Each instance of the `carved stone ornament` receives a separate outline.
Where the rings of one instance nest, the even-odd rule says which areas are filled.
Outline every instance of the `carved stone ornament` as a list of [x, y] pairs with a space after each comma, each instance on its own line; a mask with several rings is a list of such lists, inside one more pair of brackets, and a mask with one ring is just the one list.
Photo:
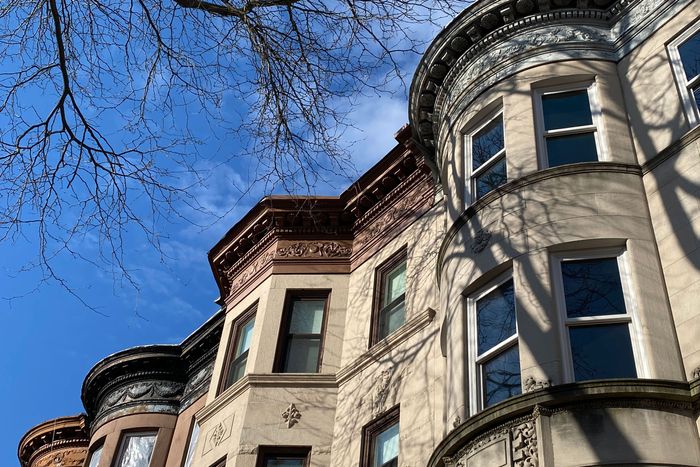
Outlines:
[[242, 273], [238, 274], [238, 272], [234, 267], [226, 271], [226, 275], [228, 280], [231, 285], [231, 289], [236, 289], [241, 287], [253, 276], [260, 270], [264, 268], [268, 263], [272, 261], [274, 254], [271, 250], [262, 255], [259, 259], [254, 262], [246, 269]]
[[87, 455], [87, 449], [68, 449], [46, 454], [34, 463], [34, 467], [82, 467], [83, 464]]
[[299, 422], [299, 420], [302, 416], [301, 412], [296, 408], [295, 404], [291, 403], [287, 409], [282, 413], [282, 418], [287, 426], [287, 428], [290, 428]]
[[538, 466], [537, 438], [534, 418], [527, 416], [513, 421], [495, 428], [477, 437], [469, 442], [453, 456], [443, 457], [443, 463], [449, 467], [464, 467], [470, 464], [468, 459], [476, 455], [483, 449], [497, 443], [503, 443], [510, 449], [512, 465], [518, 467], [534, 467]]
[[700, 366], [694, 369], [691, 375], [691, 380], [693, 380], [700, 379]]
[[373, 405], [372, 410], [375, 415], [384, 411], [389, 393], [391, 378], [391, 370], [383, 370], [378, 376], [373, 396]]
[[352, 249], [335, 241], [315, 241], [311, 242], [296, 242], [276, 250], [279, 257], [295, 258], [320, 257], [334, 258], [339, 257], [348, 257], [352, 254]]
[[489, 231], [484, 229], [480, 229], [476, 234], [472, 243], [471, 247], [471, 251], [475, 254], [482, 252], [488, 245], [492, 235]]
[[138, 382], [119, 389], [113, 392], [106, 397], [100, 408], [100, 413], [125, 403], [141, 400], [162, 399], [176, 399], [183, 392], [183, 384], [179, 383], [164, 381], [149, 381], [147, 382]]
[[530, 375], [525, 381], [524, 385], [524, 389], [525, 393], [527, 393], [546, 388], [549, 388], [551, 385], [551, 381], [547, 380], [536, 380]]
[[452, 424], [453, 428], [457, 428], [462, 422], [461, 417], [458, 415], [456, 415], [454, 419]]
[[232, 429], [233, 414], [217, 424], [207, 432], [204, 442], [203, 454], [205, 454], [221, 444], [230, 437]]

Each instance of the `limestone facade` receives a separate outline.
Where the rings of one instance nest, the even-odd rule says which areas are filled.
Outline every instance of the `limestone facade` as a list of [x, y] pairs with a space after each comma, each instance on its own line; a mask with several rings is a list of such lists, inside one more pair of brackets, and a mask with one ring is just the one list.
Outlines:
[[[221, 310], [179, 346], [149, 346], [126, 350], [99, 362], [86, 377], [82, 395], [86, 410], [82, 445], [85, 467], [120, 467], [130, 436], [148, 434], [148, 467], [264, 466], [282, 452], [311, 466], [358, 466], [389, 465], [412, 466], [486, 466], [671, 465], [700, 466], [700, 193], [700, 113], [691, 93], [697, 83], [683, 74], [684, 47], [700, 29], [700, 0], [479, 0], [453, 20], [427, 49], [411, 85], [408, 125], [396, 134], [397, 146], [339, 197], [266, 197], [235, 225], [208, 254], [219, 289]], [[616, 307], [617, 312], [573, 314], [571, 284], [588, 284], [605, 270], [614, 287], [578, 304]], [[42, 426], [29, 431], [19, 447], [23, 466], [43, 466]], [[584, 102], [585, 123], [551, 127], [551, 114], [564, 122], [575, 102]], [[316, 307], [307, 332], [295, 333], [297, 307]], [[482, 310], [508, 311], [511, 322], [482, 326]], [[576, 160], [579, 155], [592, 148], [594, 160]], [[489, 159], [478, 166], [478, 151], [486, 151]], [[561, 149], [568, 136], [580, 142]], [[306, 365], [304, 371], [286, 371], [292, 365]], [[99, 464], [90, 464], [95, 451], [100, 451]], [[507, 358], [509, 367], [490, 366]], [[300, 361], [297, 344], [307, 349]]]

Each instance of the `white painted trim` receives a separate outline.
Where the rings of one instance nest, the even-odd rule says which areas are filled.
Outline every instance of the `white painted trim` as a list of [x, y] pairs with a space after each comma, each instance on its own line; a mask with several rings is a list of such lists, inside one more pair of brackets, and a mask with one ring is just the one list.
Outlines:
[[700, 31], [700, 20], [690, 26], [681, 34], [670, 42], [666, 47], [680, 97], [689, 126], [692, 128], [700, 124], [700, 111], [693, 96], [692, 89], [698, 87], [698, 77], [688, 82], [678, 48], [694, 35]]
[[[512, 269], [499, 276], [488, 284], [466, 298], [467, 328], [466, 337], [468, 367], [468, 399], [470, 415], [473, 415], [483, 409], [482, 379], [481, 364], [508, 349], [518, 344], [519, 338], [517, 315], [517, 291]], [[476, 302], [505, 283], [509, 280], [513, 280], [514, 294], [514, 309], [516, 324], [516, 329], [514, 334], [479, 356], [477, 345], [477, 333]]]
[[[627, 261], [627, 252], [621, 248], [612, 248], [584, 251], [577, 251], [557, 253], [551, 256], [552, 283], [555, 301], [558, 312], [560, 326], [560, 341], [562, 356], [563, 383], [575, 381], [569, 333], [569, 328], [584, 325], [623, 323], [628, 323], [631, 343], [638, 378], [644, 378], [648, 377], [646, 358], [642, 343], [643, 339], [639, 330], [636, 301], [634, 297], [632, 280]], [[616, 257], [618, 266], [626, 311], [626, 314], [606, 315], [587, 317], [569, 318], [566, 313], [563, 280], [561, 269], [561, 263], [567, 261], [590, 259], [602, 259]]]
[[[505, 129], [505, 117], [503, 107], [500, 106], [479, 119], [478, 123], [469, 130], [463, 137], [464, 147], [465, 181], [465, 208], [477, 201], [475, 181], [475, 177], [479, 175], [501, 159], [506, 157], [507, 153]], [[472, 160], [472, 142], [473, 136], [494, 121], [501, 115], [503, 138], [503, 149], [498, 152], [486, 161], [478, 168], [474, 171]], [[506, 177], [508, 172], [506, 165]]]
[[[603, 130], [602, 113], [602, 108], [598, 99], [595, 80], [575, 84], [565, 84], [535, 89], [533, 97], [535, 101], [533, 107], [535, 116], [536, 140], [536, 147], [540, 169], [545, 169], [549, 167], [546, 146], [546, 138], [550, 136], [562, 136], [586, 133], [593, 133], [594, 135], [598, 160], [603, 161], [609, 160], [606, 138]], [[542, 96], [582, 90], [587, 91], [591, 114], [592, 124], [583, 126], [550, 130], [545, 130], [542, 100]]]

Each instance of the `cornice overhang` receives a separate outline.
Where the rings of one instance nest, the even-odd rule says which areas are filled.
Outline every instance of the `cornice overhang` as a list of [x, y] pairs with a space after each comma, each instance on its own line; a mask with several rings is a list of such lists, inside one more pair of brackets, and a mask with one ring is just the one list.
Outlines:
[[432, 203], [435, 185], [429, 161], [412, 138], [412, 130], [406, 125], [395, 136], [398, 143], [385, 157], [363, 175], [339, 196], [333, 197], [270, 196], [263, 199], [235, 225], [225, 235], [208, 254], [210, 265], [220, 291], [220, 304], [229, 303], [271, 272], [288, 273], [312, 272], [327, 273], [348, 273], [368, 256], [368, 252], [390, 236], [395, 227], [401, 227], [422, 206]]
[[[551, 55], [554, 60], [561, 60], [568, 56], [574, 58], [590, 54], [617, 60], [647, 36], [639, 32], [654, 22], [655, 18], [688, 2], [684, 0], [481, 0], [470, 6], [441, 31], [423, 56], [412, 81], [409, 97], [409, 122], [414, 131], [414, 139], [430, 151], [433, 158], [439, 149], [440, 125], [446, 119], [447, 107], [459, 100], [465, 100], [464, 91], [469, 86], [464, 82], [484, 82], [467, 97], [472, 98], [487, 87], [518, 69], [512, 63], [525, 57], [559, 49], [572, 49], [560, 56]], [[546, 31], [545, 27], [570, 26], [571, 30]], [[459, 79], [459, 89], [452, 89]], [[484, 78], [493, 74], [490, 80]], [[527, 31], [532, 31], [526, 39]]]
[[94, 432], [99, 426], [117, 417], [134, 413], [166, 413], [177, 414], [206, 392], [210, 380], [223, 326], [224, 312], [220, 310], [179, 345], [154, 345], [134, 347], [111, 355], [98, 362], [88, 373], [83, 383], [81, 397], [89, 418], [90, 430]]
[[89, 443], [89, 436], [86, 417], [82, 414], [78, 415], [62, 417], [46, 421], [30, 429], [21, 439], [18, 448], [18, 456], [20, 464], [24, 467], [33, 465], [35, 460], [49, 452], [55, 452], [78, 448], [86, 451]]

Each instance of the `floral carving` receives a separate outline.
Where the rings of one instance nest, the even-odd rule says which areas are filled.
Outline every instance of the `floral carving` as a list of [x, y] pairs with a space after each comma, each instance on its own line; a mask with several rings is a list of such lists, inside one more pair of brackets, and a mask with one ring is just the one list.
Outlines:
[[203, 449], [203, 454], [205, 454], [214, 448], [222, 444], [224, 440], [228, 439], [231, 435], [233, 419], [233, 414], [219, 423], [206, 433], [204, 448]]
[[482, 252], [488, 245], [492, 235], [489, 231], [484, 229], [480, 229], [476, 234], [473, 242], [471, 246], [471, 251], [475, 254]]
[[453, 426], [453, 428], [457, 428], [461, 423], [462, 421], [460, 416], [458, 414], [454, 419], [452, 424]]
[[548, 380], [536, 380], [531, 376], [526, 379], [524, 385], [524, 389], [525, 393], [527, 393], [538, 390], [551, 387], [551, 382]]
[[692, 371], [691, 378], [693, 380], [700, 379], [700, 366], [696, 368]]
[[293, 403], [282, 413], [282, 417], [287, 426], [287, 428], [291, 428], [293, 426], [298, 422], [302, 415], [300, 411], [296, 407]]
[[218, 446], [223, 441], [226, 431], [223, 425], [223, 423], [219, 423], [212, 431], [210, 437], [211, 442], [214, 446]]
[[384, 409], [389, 393], [391, 377], [391, 370], [383, 370], [380, 374], [377, 380], [377, 384], [375, 386], [373, 401], [373, 414], [380, 414]]
[[299, 258], [306, 257], [327, 257], [331, 258], [340, 257], [348, 257], [352, 254], [352, 249], [335, 241], [325, 242], [317, 241], [319, 242], [296, 242], [284, 247], [277, 249], [277, 255], [281, 257], [295, 257]]
[[259, 259], [255, 261], [245, 270], [239, 274], [233, 268], [226, 271], [226, 274], [228, 281], [231, 285], [231, 290], [242, 287], [249, 279], [265, 266], [274, 258], [274, 254], [271, 250], [262, 255]]
[[511, 431], [511, 444], [513, 465], [517, 467], [534, 467], [538, 465], [537, 441], [535, 424], [534, 421], [528, 421], [514, 427]]
[[83, 464], [87, 455], [87, 449], [81, 449], [71, 449], [60, 451], [57, 453], [49, 454], [42, 457], [32, 465], [36, 467], [82, 467]]
[[183, 385], [179, 383], [163, 382], [154, 381], [150, 382], [142, 382], [136, 383], [116, 391], [111, 394], [106, 398], [102, 407], [103, 409], [110, 408], [122, 403], [125, 403], [141, 399], [156, 398], [163, 398], [168, 399], [173, 398], [182, 393]]

